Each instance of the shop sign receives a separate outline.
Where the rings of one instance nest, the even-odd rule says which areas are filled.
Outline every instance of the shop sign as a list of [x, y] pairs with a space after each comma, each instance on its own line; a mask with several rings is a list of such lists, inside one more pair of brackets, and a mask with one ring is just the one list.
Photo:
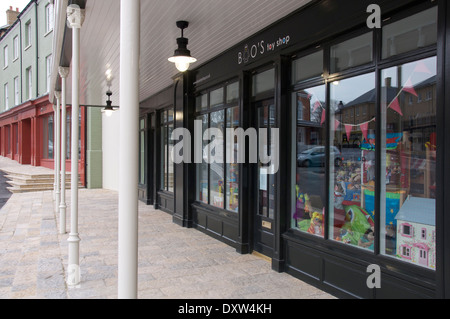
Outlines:
[[238, 65], [246, 64], [257, 58], [266, 54], [274, 51], [279, 48], [289, 45], [289, 42], [291, 42], [291, 37], [288, 35], [269, 41], [261, 40], [254, 44], [245, 44], [243, 50], [238, 52]]

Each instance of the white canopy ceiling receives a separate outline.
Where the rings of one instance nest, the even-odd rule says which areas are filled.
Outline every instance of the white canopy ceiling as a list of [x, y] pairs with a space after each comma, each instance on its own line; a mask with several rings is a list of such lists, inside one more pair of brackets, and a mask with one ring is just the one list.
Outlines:
[[[176, 38], [180, 36], [180, 30], [176, 26], [176, 21], [185, 20], [190, 23], [189, 28], [185, 30], [185, 37], [189, 38], [188, 48], [198, 61], [193, 67], [197, 67], [306, 4], [312, 0], [150, 0], [141, 0], [141, 49], [140, 100], [142, 101], [169, 86], [177, 72], [175, 66], [167, 60], [176, 48]], [[86, 4], [86, 18], [81, 30], [81, 66], [80, 101], [82, 105], [104, 105], [106, 98], [106, 70], [111, 69], [114, 78], [112, 86], [113, 96], [113, 105], [118, 105], [119, 98], [120, 58], [120, 0], [88, 0]], [[70, 74], [68, 80], [68, 101], [70, 101]]]

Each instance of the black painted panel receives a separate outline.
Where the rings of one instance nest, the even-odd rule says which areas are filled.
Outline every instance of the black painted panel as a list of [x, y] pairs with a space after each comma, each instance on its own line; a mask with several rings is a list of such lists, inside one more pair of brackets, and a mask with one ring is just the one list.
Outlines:
[[207, 219], [207, 230], [216, 234], [217, 235], [222, 236], [223, 232], [222, 231], [222, 223], [221, 221], [210, 216], [208, 216]]
[[377, 299], [418, 299], [435, 298], [436, 296], [435, 292], [412, 284], [408, 282], [386, 274], [382, 273], [381, 276], [381, 289], [376, 289], [375, 293]]
[[286, 262], [287, 266], [292, 268], [294, 271], [307, 276], [319, 282], [321, 277], [322, 268], [322, 264], [321, 257], [312, 250], [305, 247], [294, 244], [288, 242], [286, 249]]
[[366, 268], [354, 263], [346, 262], [342, 260], [332, 260], [325, 258], [324, 261], [324, 278], [323, 280], [324, 284], [328, 285], [352, 296], [356, 298], [360, 298], [369, 299], [373, 298], [373, 291], [367, 287], [367, 280], [370, 274], [366, 273]]
[[235, 226], [225, 222], [223, 224], [223, 236], [235, 242], [237, 242], [238, 238], [238, 228]]

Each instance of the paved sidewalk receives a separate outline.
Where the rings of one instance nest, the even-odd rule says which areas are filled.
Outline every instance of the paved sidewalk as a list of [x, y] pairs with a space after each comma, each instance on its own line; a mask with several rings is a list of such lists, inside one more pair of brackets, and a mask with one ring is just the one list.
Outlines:
[[[80, 262], [82, 281], [78, 288], [68, 288], [66, 284], [67, 256], [68, 250], [67, 241], [68, 235], [58, 235], [59, 215], [53, 211], [52, 192], [42, 192], [14, 194], [0, 211], [0, 299], [96, 299], [117, 298], [117, 212], [118, 194], [114, 191], [81, 189], [79, 195]], [[240, 255], [232, 248], [194, 229], [183, 228], [173, 223], [170, 215], [139, 203], [139, 299], [273, 299], [327, 299], [333, 297], [288, 275], [274, 272], [268, 262], [252, 255]], [[68, 212], [70, 216], [70, 191], [67, 195]]]

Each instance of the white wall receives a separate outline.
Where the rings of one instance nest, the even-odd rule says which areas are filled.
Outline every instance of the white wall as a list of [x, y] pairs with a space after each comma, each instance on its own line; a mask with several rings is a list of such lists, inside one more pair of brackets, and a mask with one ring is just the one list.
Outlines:
[[119, 143], [120, 111], [116, 111], [109, 117], [103, 114], [102, 119], [103, 124], [102, 131], [103, 153], [103, 189], [118, 191], [119, 187]]

